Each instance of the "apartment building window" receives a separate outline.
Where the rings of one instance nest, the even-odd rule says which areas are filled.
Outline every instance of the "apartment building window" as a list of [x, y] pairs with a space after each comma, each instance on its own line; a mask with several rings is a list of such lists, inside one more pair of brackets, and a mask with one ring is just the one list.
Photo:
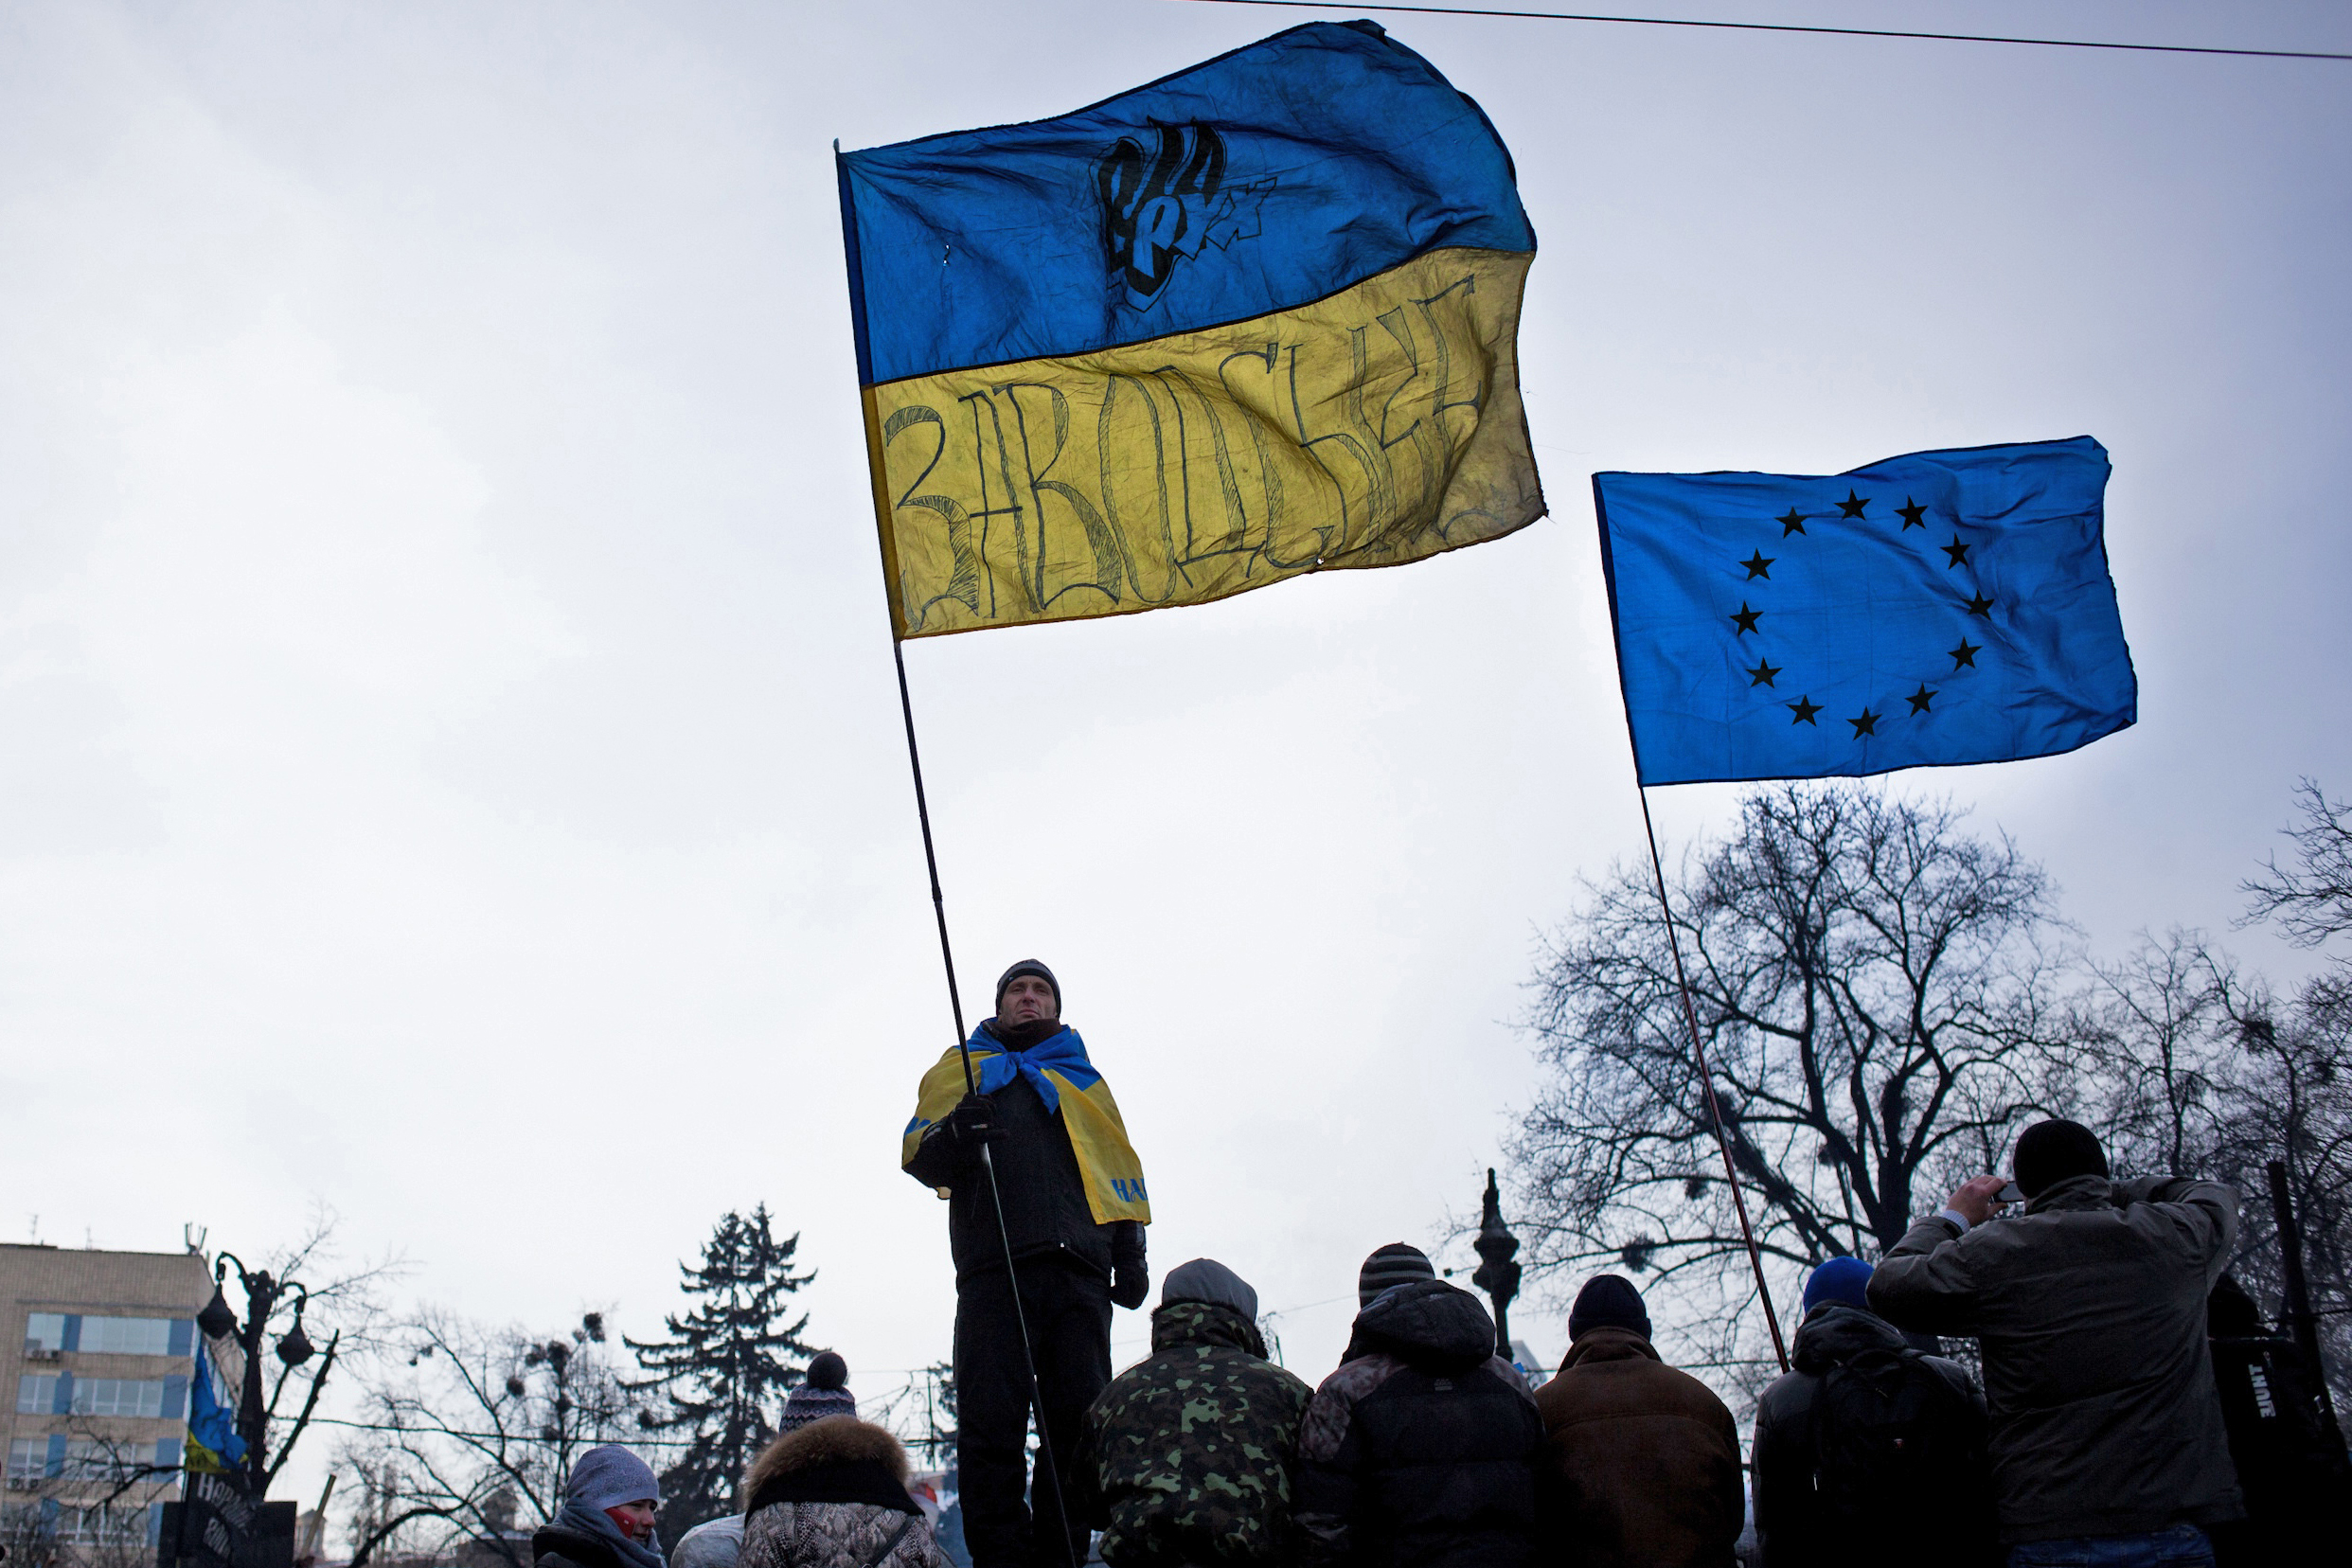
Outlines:
[[108, 1317], [82, 1315], [76, 1347], [81, 1352], [161, 1356], [170, 1354], [174, 1320], [150, 1317]]
[[167, 1356], [186, 1356], [192, 1350], [193, 1326], [191, 1320], [151, 1317], [104, 1316], [61, 1313], [33, 1313], [28, 1316], [26, 1340], [27, 1356], [54, 1359], [62, 1352]]
[[45, 1477], [47, 1445], [45, 1438], [19, 1438], [11, 1441], [8, 1459], [7, 1481], [10, 1487], [24, 1487], [37, 1483]]
[[165, 1385], [161, 1380], [134, 1380], [77, 1377], [72, 1383], [70, 1408], [73, 1414], [81, 1415], [159, 1417], [164, 1414]]
[[151, 1445], [125, 1440], [98, 1439], [72, 1439], [66, 1444], [62, 1470], [64, 1479], [113, 1482], [138, 1478], [149, 1470], [147, 1451], [151, 1452]]
[[151, 1507], [146, 1505], [120, 1505], [62, 1507], [57, 1520], [58, 1540], [80, 1545], [141, 1545], [149, 1542]]
[[59, 1379], [55, 1374], [25, 1374], [20, 1379], [16, 1409], [19, 1414], [48, 1413], [54, 1408]]

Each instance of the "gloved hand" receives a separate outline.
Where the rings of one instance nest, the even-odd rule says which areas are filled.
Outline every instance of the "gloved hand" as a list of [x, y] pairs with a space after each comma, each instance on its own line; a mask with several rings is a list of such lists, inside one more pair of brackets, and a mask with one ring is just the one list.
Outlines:
[[1149, 1293], [1150, 1278], [1148, 1267], [1139, 1260], [1122, 1260], [1114, 1264], [1110, 1295], [1114, 1304], [1128, 1310], [1135, 1310], [1142, 1306]]
[[1001, 1141], [1007, 1136], [1005, 1130], [994, 1121], [992, 1104], [985, 1096], [969, 1093], [943, 1120], [942, 1125], [948, 1136], [955, 1140], [958, 1147], [970, 1152], [975, 1152], [984, 1145]]

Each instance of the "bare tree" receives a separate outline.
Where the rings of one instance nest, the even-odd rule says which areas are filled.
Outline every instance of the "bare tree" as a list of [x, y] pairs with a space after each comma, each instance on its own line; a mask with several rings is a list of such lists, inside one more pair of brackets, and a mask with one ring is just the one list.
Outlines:
[[2320, 1315], [2322, 1342], [2339, 1403], [2352, 1403], [2352, 1325], [2344, 1315], [2352, 1302], [2352, 1015], [2324, 980], [2281, 999], [2261, 978], [2245, 974], [2201, 933], [2175, 930], [2161, 940], [2147, 936], [2122, 962], [2097, 967], [2076, 1027], [2085, 1054], [2078, 1114], [2099, 1130], [2118, 1171], [2193, 1174], [2232, 1185], [2242, 1196], [2238, 1248], [2231, 1268], [2256, 1298], [2283, 1313], [2283, 1268], [2264, 1168], [2272, 1159], [2287, 1162], [2290, 1194], [2305, 1231], [2306, 1262]]
[[[2302, 825], [2283, 830], [2294, 846], [2293, 863], [2282, 868], [2274, 854], [2266, 864], [2263, 873], [2243, 884], [2252, 900], [2246, 920], [2274, 920], [2296, 944], [2316, 949], [2352, 929], [2352, 804], [2329, 801], [2316, 779], [2304, 778], [2294, 793], [2303, 816]], [[2352, 964], [2352, 956], [2338, 953], [2333, 959], [2339, 970]]]
[[[1829, 1256], [1880, 1253], [1955, 1178], [1991, 1167], [2014, 1126], [2061, 1094], [2068, 1078], [2058, 1040], [2067, 956], [2046, 878], [2005, 839], [1970, 836], [1949, 807], [1908, 805], [1864, 786], [1761, 788], [1743, 798], [1737, 830], [1687, 862], [1667, 891], [1735, 1164], [1755, 1210], [1757, 1242], [1785, 1282]], [[1678, 992], [1666, 922], [1648, 866], [1620, 867], [1588, 890], [1583, 906], [1543, 948], [1528, 1019], [1547, 1076], [1512, 1145], [1515, 1178], [1532, 1214], [1531, 1268], [1577, 1271], [1606, 1263], [1675, 1282], [1687, 1308], [1680, 1331], [1737, 1364], [1753, 1296], [1741, 1280], [1747, 1267]]]
[[570, 1333], [534, 1337], [514, 1329], [490, 1330], [437, 1310], [424, 1310], [402, 1327], [410, 1354], [366, 1386], [367, 1423], [340, 1453], [362, 1481], [351, 1517], [354, 1568], [390, 1547], [482, 1541], [492, 1557], [527, 1568], [531, 1554], [511, 1536], [518, 1508], [538, 1522], [554, 1517], [574, 1460], [587, 1448], [630, 1436], [648, 1415], [642, 1397], [627, 1388], [606, 1345], [604, 1315], [589, 1311]]
[[[314, 1203], [301, 1237], [260, 1256], [259, 1269], [284, 1289], [273, 1298], [258, 1341], [278, 1346], [276, 1366], [263, 1365], [262, 1449], [245, 1459], [262, 1496], [284, 1469], [314, 1417], [330, 1377], [339, 1362], [383, 1350], [393, 1323], [385, 1292], [408, 1273], [409, 1263], [397, 1253], [379, 1259], [347, 1260], [335, 1238], [340, 1216], [324, 1203]], [[205, 1355], [221, 1375], [231, 1410], [239, 1408], [245, 1373], [246, 1354], [234, 1334], [206, 1339]], [[289, 1355], [294, 1337], [307, 1344], [325, 1337], [318, 1354]]]

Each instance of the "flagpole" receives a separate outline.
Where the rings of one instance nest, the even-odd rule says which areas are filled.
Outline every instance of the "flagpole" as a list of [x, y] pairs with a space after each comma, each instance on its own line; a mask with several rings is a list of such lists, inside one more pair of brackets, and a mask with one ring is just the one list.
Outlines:
[[1778, 1362], [1784, 1373], [1790, 1369], [1791, 1362], [1762, 1265], [1742, 1187], [1738, 1182], [1696, 1014], [1666, 885], [1647, 793], [1637, 775], [1637, 787], [1655, 881], [1702, 1088], [1739, 1221], [1741, 1232]]
[[[978, 1094], [958, 990], [912, 709], [909, 684], [893, 609], [892, 650], [930, 888], [960, 1059], [969, 1096]], [[1040, 1440], [1039, 1448], [1044, 1475], [1050, 1486], [1064, 1555], [1074, 1568], [1078, 1568], [1071, 1537], [1059, 1466], [1046, 1427], [1045, 1413], [999, 1185], [989, 1146], [983, 1142], [979, 1152], [999, 1236]]]

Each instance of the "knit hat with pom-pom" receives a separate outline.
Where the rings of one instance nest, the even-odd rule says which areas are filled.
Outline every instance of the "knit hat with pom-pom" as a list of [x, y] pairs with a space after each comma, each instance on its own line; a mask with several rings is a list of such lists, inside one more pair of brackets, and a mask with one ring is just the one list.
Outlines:
[[813, 1421], [835, 1416], [857, 1417], [856, 1400], [846, 1386], [848, 1373], [844, 1358], [828, 1350], [814, 1357], [808, 1369], [805, 1382], [787, 1397], [779, 1427], [780, 1432], [792, 1432]]

